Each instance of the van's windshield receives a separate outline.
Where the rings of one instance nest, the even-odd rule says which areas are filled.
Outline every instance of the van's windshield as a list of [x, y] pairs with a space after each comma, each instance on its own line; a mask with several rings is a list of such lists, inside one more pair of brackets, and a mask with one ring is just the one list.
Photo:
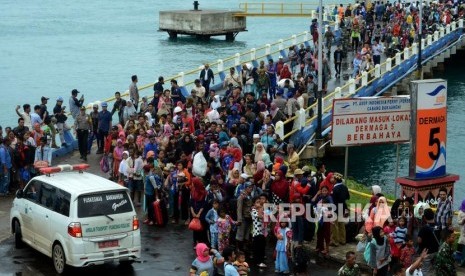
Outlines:
[[89, 194], [83, 195], [78, 197], [78, 217], [82, 218], [100, 216], [110, 216], [114, 214], [118, 214], [125, 213], [133, 211], [133, 207], [131, 202], [126, 191], [114, 191], [110, 192]]

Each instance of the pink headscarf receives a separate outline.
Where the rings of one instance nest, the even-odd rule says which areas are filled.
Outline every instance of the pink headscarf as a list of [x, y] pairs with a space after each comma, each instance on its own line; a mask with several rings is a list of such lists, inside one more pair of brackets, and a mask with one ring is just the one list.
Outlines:
[[258, 161], [256, 165], [257, 171], [260, 171], [265, 170], [265, 165], [263, 161]]
[[172, 128], [171, 126], [167, 121], [164, 126], [163, 125], [164, 131], [163, 136], [166, 137], [170, 137], [172, 134]]
[[207, 245], [203, 243], [198, 243], [196, 246], [195, 251], [196, 249], [197, 260], [198, 260], [203, 263], [208, 262], [210, 259], [210, 255], [204, 256], [204, 251], [209, 249]]

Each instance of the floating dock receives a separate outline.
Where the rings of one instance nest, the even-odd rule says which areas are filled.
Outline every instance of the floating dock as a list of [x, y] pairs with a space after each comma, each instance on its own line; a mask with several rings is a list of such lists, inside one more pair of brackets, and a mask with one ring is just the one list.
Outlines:
[[240, 32], [246, 31], [246, 17], [238, 17], [233, 15], [241, 11], [208, 10], [181, 10], [177, 11], [159, 11], [159, 30], [168, 32], [170, 38], [175, 39], [179, 35], [191, 35], [203, 40], [207, 40], [212, 36], [218, 36], [225, 35], [227, 41], [234, 41], [236, 35]]

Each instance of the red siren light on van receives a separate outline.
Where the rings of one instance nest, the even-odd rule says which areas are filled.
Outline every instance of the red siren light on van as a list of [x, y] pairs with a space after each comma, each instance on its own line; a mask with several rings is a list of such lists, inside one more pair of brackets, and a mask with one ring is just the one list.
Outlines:
[[55, 167], [50, 167], [40, 168], [39, 170], [41, 174], [44, 174], [49, 175], [53, 173], [76, 171], [77, 171], [81, 172], [89, 168], [91, 166], [88, 164], [81, 164], [71, 165], [68, 164], [64, 165], [59, 165]]

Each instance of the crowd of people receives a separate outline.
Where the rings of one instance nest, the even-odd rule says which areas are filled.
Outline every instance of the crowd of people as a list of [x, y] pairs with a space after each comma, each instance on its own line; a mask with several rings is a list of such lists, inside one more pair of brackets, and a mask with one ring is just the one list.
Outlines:
[[[244, 63], [239, 73], [232, 67], [223, 82], [224, 94], [214, 90], [215, 76], [209, 65], [205, 65], [188, 96], [183, 93], [176, 80], [170, 80], [170, 88], [166, 87], [164, 77], [159, 77], [153, 88], [153, 98], [139, 97], [137, 75], [131, 76], [129, 100], [122, 99], [120, 91], [115, 93], [115, 101], [110, 109], [108, 103], [94, 104], [90, 113], [85, 109], [83, 96], [78, 98], [79, 90], [73, 89], [69, 98], [70, 114], [66, 111], [62, 97], [58, 97], [52, 113], [47, 110], [48, 98], [44, 96], [32, 111], [29, 103], [17, 108], [18, 126], [0, 129], [1, 195], [22, 187], [41, 167], [52, 165], [52, 149], [57, 147], [55, 136], [58, 132], [62, 148], [67, 146], [66, 135], [74, 129], [81, 159], [86, 161], [96, 139], [96, 154], [102, 154], [101, 168], [111, 179], [129, 188], [135, 205], [143, 207], [147, 214], [144, 223], [150, 226], [182, 223], [193, 230], [192, 243], [197, 255], [190, 270], [191, 275], [213, 275], [215, 265], [226, 275], [247, 275], [250, 270], [247, 260], [262, 269], [267, 267], [265, 259], [273, 254], [275, 272], [307, 275], [308, 251], [304, 243], [317, 239], [315, 252], [327, 256], [331, 246], [343, 245], [362, 232], [362, 248], [375, 275], [402, 273], [417, 275], [423, 266], [423, 275], [456, 275], [450, 247], [455, 239], [451, 230], [452, 206], [446, 191], [441, 190], [436, 215], [427, 205], [419, 204], [414, 208], [410, 199], [400, 200], [390, 209], [379, 187], [374, 186], [371, 205], [364, 217], [365, 223], [352, 222], [328, 221], [333, 211], [348, 216], [349, 193], [340, 173], [327, 173], [323, 163], [319, 163], [314, 171], [300, 162], [298, 153], [292, 143], [275, 133], [276, 123], [294, 116], [297, 111], [312, 104], [317, 96], [318, 61], [316, 47], [319, 35], [314, 21], [310, 28], [314, 43], [313, 47], [295, 46], [290, 48], [287, 56], [260, 62], [258, 68]], [[368, 7], [363, 3], [337, 7], [334, 11], [343, 33], [349, 34], [349, 40], [338, 39], [329, 28], [324, 34], [326, 48], [323, 63], [323, 93], [327, 90], [328, 80], [333, 77], [340, 78], [344, 73], [341, 67], [351, 49], [355, 54], [352, 78], [380, 63], [385, 48], [401, 49], [412, 44], [419, 26], [418, 3], [387, 3], [377, 2]], [[464, 9], [458, 1], [445, 3], [430, 2], [423, 7], [423, 35], [464, 15]], [[284, 204], [309, 204], [311, 216], [320, 218], [317, 222], [307, 221], [306, 213], [292, 218], [282, 214], [277, 222], [266, 221], [272, 210], [265, 208], [270, 204]], [[353, 252], [347, 252], [345, 264], [338, 275], [361, 275]], [[462, 203], [459, 224], [464, 225], [465, 203]], [[73, 128], [66, 122], [69, 115], [73, 116]], [[291, 123], [285, 125], [285, 133], [293, 129]], [[463, 226], [460, 243], [465, 244]], [[334, 61], [334, 73], [329, 63], [331, 57]], [[437, 274], [426, 274], [434, 268]], [[336, 210], [330, 210], [329, 204], [336, 206]], [[419, 254], [418, 260], [413, 258], [415, 252]], [[431, 268], [433, 258], [436, 265]]]

